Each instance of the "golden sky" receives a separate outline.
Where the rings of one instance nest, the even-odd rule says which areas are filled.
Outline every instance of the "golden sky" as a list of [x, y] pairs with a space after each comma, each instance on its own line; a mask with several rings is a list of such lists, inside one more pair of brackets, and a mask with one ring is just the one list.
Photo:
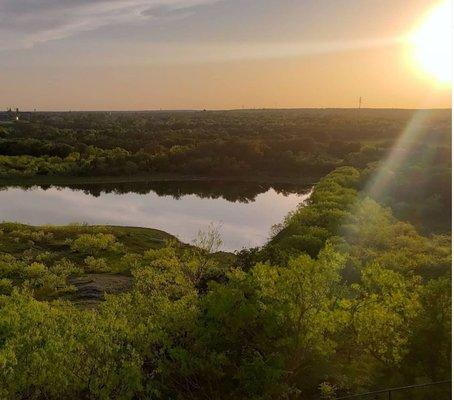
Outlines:
[[413, 0], [170, 0], [93, 1], [83, 0], [43, 0], [39, 7], [31, 8], [22, 1], [7, 0], [0, 4], [0, 32], [5, 39], [0, 47], [0, 107], [19, 107], [23, 109], [62, 110], [209, 109], [296, 107], [356, 107], [360, 95], [365, 107], [419, 108], [452, 106], [450, 84], [441, 80], [441, 68], [445, 73], [450, 51], [450, 26], [442, 24], [450, 20], [430, 17], [443, 1]]

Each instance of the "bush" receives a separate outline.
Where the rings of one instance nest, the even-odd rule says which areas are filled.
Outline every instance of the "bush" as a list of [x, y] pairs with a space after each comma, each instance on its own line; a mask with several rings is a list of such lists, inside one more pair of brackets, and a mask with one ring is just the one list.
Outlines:
[[84, 260], [85, 265], [84, 268], [86, 272], [91, 272], [95, 273], [104, 272], [108, 272], [109, 270], [106, 260], [102, 258], [97, 258], [90, 256]]
[[10, 295], [13, 289], [13, 285], [11, 280], [6, 278], [1, 278], [0, 281], [0, 295]]
[[117, 242], [115, 236], [111, 234], [98, 233], [96, 234], [81, 234], [78, 238], [74, 240], [70, 246], [72, 251], [83, 253], [89, 255], [95, 255], [102, 251], [108, 250], [109, 251], [117, 251], [121, 248], [121, 244]]

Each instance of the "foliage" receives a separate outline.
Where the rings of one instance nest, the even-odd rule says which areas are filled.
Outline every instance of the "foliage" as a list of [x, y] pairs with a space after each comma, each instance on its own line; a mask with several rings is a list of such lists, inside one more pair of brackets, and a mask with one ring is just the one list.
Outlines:
[[1, 223], [0, 229], [0, 278], [8, 279], [2, 285], [2, 291], [10, 292], [8, 286], [25, 287], [31, 290], [38, 299], [49, 299], [73, 292], [75, 288], [69, 282], [71, 278], [87, 273], [116, 273], [120, 272], [128, 274], [134, 267], [134, 251], [144, 252], [150, 249], [162, 247], [166, 240], [173, 237], [162, 232], [141, 228], [104, 227], [80, 225], [34, 227], [13, 223]]
[[[341, 167], [330, 173], [316, 185], [309, 201], [291, 214], [265, 247], [239, 253], [235, 261], [217, 254], [219, 237], [214, 228], [200, 235], [192, 247], [172, 240], [155, 242], [142, 231], [123, 228], [78, 226], [34, 228], [16, 224], [2, 224], [0, 271], [0, 397], [7, 399], [31, 398], [36, 399], [82, 398], [117, 399], [274, 399], [325, 398], [370, 389], [445, 379], [450, 375], [451, 321], [450, 238], [442, 235], [422, 236], [410, 223], [397, 220], [390, 209], [385, 208], [361, 191], [361, 173], [352, 167]], [[55, 298], [68, 288], [69, 278], [88, 271], [132, 274], [133, 286], [130, 291], [109, 295], [96, 309], [86, 309]], [[176, 148], [173, 152], [181, 155], [184, 149]]]
[[120, 245], [116, 240], [115, 236], [111, 234], [98, 233], [96, 234], [83, 234], [76, 238], [71, 244], [71, 250], [85, 254], [91, 255], [95, 255], [102, 251], [117, 251]]

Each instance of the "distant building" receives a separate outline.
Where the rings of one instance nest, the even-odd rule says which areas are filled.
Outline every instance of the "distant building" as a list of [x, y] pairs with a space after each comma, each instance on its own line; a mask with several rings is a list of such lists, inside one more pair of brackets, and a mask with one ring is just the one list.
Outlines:
[[13, 111], [10, 107], [8, 110], [4, 111], [0, 111], [0, 121], [3, 122], [10, 122], [22, 120], [29, 120], [31, 116], [31, 112], [22, 112], [17, 108]]
[[11, 109], [6, 110], [8, 111], [0, 112], [0, 121], [7, 122], [7, 121], [11, 121], [15, 120], [16, 115], [15, 114]]

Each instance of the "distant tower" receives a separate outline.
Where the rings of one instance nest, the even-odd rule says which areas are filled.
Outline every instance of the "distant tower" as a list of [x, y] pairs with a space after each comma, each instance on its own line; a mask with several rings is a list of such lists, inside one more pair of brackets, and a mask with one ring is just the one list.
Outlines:
[[358, 109], [361, 109], [362, 105], [362, 98], [360, 95], [358, 105]]

